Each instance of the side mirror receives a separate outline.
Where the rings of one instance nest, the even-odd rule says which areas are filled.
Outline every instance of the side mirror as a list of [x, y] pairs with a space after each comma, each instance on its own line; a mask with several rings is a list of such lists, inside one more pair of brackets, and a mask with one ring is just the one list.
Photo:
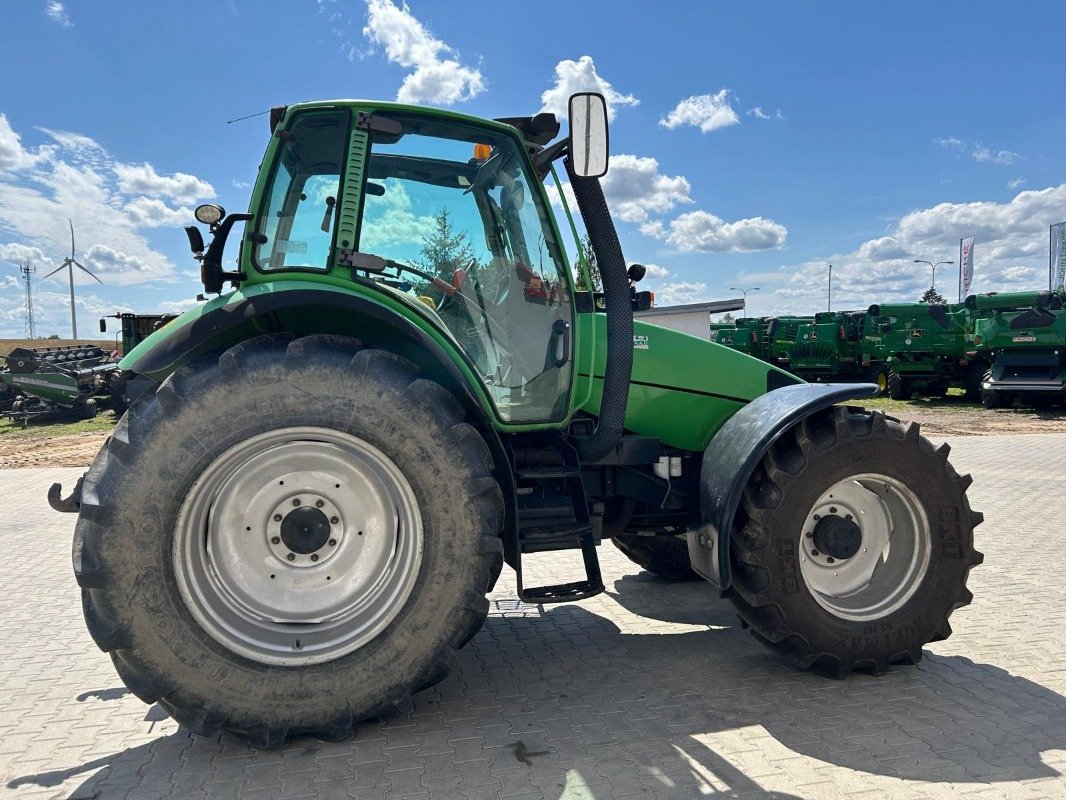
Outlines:
[[572, 95], [569, 100], [569, 151], [571, 164], [575, 174], [581, 177], [600, 177], [607, 173], [608, 167], [608, 147], [609, 143], [606, 99], [602, 94], [589, 92]]

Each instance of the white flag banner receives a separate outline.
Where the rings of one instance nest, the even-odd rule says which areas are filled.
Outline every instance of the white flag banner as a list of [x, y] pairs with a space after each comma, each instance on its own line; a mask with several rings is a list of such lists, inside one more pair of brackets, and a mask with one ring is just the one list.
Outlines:
[[971, 236], [960, 240], [960, 300], [968, 296], [971, 288], [973, 275], [973, 248], [975, 236]]
[[1049, 263], [1050, 283], [1049, 288], [1053, 290], [1066, 288], [1066, 221], [1050, 226], [1050, 259]]

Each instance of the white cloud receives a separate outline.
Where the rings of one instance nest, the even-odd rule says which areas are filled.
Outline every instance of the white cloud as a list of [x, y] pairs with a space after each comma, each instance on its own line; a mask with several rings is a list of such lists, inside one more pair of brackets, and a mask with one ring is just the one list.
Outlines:
[[676, 282], [659, 287], [655, 291], [657, 307], [679, 305], [707, 301], [709, 297], [706, 284], [701, 282]]
[[63, 3], [56, 0], [46, 0], [45, 5], [45, 14], [51, 20], [64, 27], [71, 27], [72, 23], [65, 7]]
[[608, 172], [602, 180], [602, 186], [612, 212], [621, 219], [628, 222], [641, 222], [647, 219], [649, 213], [664, 213], [683, 203], [691, 203], [689, 181], [683, 176], [662, 175], [656, 158], [624, 154], [619, 154], [611, 157]]
[[5, 114], [0, 113], [0, 173], [17, 171], [31, 167], [43, 160], [50, 155], [51, 148], [41, 148], [36, 152], [31, 152], [23, 147], [20, 135], [13, 130]]
[[209, 183], [189, 174], [177, 172], [170, 176], [159, 175], [151, 164], [146, 163], [138, 165], [115, 163], [112, 168], [118, 179], [119, 188], [123, 193], [172, 198], [179, 202], [192, 203], [202, 199], [212, 199], [215, 195], [215, 190]]
[[747, 111], [746, 114], [762, 120], [771, 119], [770, 115], [766, 114], [761, 107], [755, 106]]
[[1001, 166], [1007, 166], [1015, 163], [1020, 159], [1020, 155], [1013, 151], [1005, 149], [995, 150], [978, 142], [951, 136], [950, 137], [933, 138], [934, 143], [944, 148], [960, 154], [967, 154], [979, 163], [990, 163]]
[[639, 105], [639, 101], [635, 96], [617, 91], [608, 81], [598, 74], [592, 56], [584, 55], [577, 60], [560, 60], [555, 67], [555, 84], [541, 94], [542, 111], [552, 112], [561, 120], [566, 119], [569, 113], [568, 102], [571, 95], [580, 92], [598, 92], [604, 96], [607, 102], [608, 120], [614, 120], [618, 107]]
[[391, 0], [367, 0], [367, 22], [362, 34], [374, 45], [383, 48], [387, 60], [412, 71], [404, 78], [396, 98], [399, 102], [449, 105], [471, 99], [485, 90], [485, 81], [479, 69], [464, 66], [458, 61], [456, 51], [440, 39], [434, 37], [412, 13], [406, 3], [398, 6]]
[[681, 252], [733, 252], [752, 251], [779, 248], [784, 245], [787, 237], [787, 229], [775, 221], [761, 217], [743, 219], [733, 222], [726, 222], [720, 218], [703, 210], [695, 210], [680, 215], [667, 223], [660, 221], [653, 221], [642, 224], [641, 229], [644, 234], [663, 240]]
[[[682, 175], [673, 176], [660, 173], [657, 159], [627, 154], [611, 155], [608, 173], [600, 181], [610, 209], [615, 218], [628, 222], [643, 222], [647, 220], [649, 213], [665, 213], [680, 204], [691, 203], [689, 181]], [[571, 211], [575, 212], [577, 207], [572, 188], [569, 183], [563, 182], [562, 189]], [[552, 182], [546, 185], [551, 201], [558, 206], [558, 194]]]
[[[0, 221], [0, 261], [36, 263], [40, 276], [56, 267], [70, 250], [69, 217], [73, 222], [79, 260], [100, 277], [108, 287], [158, 281], [174, 280], [174, 267], [166, 255], [152, 247], [145, 236], [150, 229], [185, 223], [190, 212], [177, 204], [184, 200], [213, 193], [210, 184], [190, 174], [160, 175], [151, 164], [131, 165], [118, 162], [99, 143], [84, 134], [40, 129], [52, 141], [35, 147], [25, 146], [4, 117], [0, 117]], [[97, 285], [87, 276], [77, 272], [76, 283]], [[42, 282], [42, 290], [65, 275]]]
[[1013, 190], [1017, 189], [1024, 185], [1027, 182], [1025, 178], [1021, 177], [1017, 177], [1007, 182], [1007, 188]]
[[130, 201], [124, 206], [124, 210], [135, 226], [147, 228], [160, 227], [178, 227], [193, 223], [193, 211], [186, 207], [172, 208], [158, 198], [150, 198], [141, 196]]
[[[764, 286], [778, 284], [775, 294], [762, 299], [762, 305], [775, 312], [808, 312], [825, 308], [828, 262], [833, 264], [833, 309], [862, 309], [874, 302], [915, 301], [930, 284], [930, 268], [912, 263], [914, 258], [957, 261], [960, 236], [976, 235], [973, 292], [1034, 290], [1047, 287], [1048, 225], [1066, 216], [1066, 183], [1054, 187], [1020, 192], [1007, 203], [980, 201], [961, 203], [943, 203], [904, 215], [885, 236], [863, 242], [850, 252], [830, 254], [823, 260], [784, 265], [773, 271], [741, 274], [738, 278]], [[952, 302], [957, 298], [957, 266], [942, 266], [936, 271], [936, 288]]]
[[1018, 153], [1005, 149], [993, 150], [978, 143], [973, 150], [972, 155], [975, 161], [982, 162], [989, 162], [1003, 166], [1010, 165], [1016, 162], [1019, 157]]
[[670, 271], [664, 267], [654, 264], [645, 264], [646, 272], [646, 279], [651, 280], [660, 280], [669, 277]]
[[234, 188], [239, 189], [248, 188], [251, 183], [234, 179], [230, 181]]
[[667, 116], [658, 122], [661, 127], [672, 129], [685, 125], [698, 126], [705, 133], [738, 124], [740, 120], [735, 110], [729, 102], [733, 92], [724, 88], [714, 94], [697, 95], [682, 99]]

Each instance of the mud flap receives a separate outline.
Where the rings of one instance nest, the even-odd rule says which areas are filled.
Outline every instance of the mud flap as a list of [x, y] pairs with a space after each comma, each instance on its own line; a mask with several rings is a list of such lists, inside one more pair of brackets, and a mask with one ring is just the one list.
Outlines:
[[721, 590], [728, 589], [731, 580], [729, 551], [731, 526], [745, 486], [756, 466], [780, 434], [810, 414], [844, 401], [872, 397], [879, 392], [875, 384], [798, 384], [780, 388], [759, 397], [741, 409], [723, 425], [705, 450], [700, 476], [700, 493], [701, 525], [687, 534], [689, 557], [694, 570]]

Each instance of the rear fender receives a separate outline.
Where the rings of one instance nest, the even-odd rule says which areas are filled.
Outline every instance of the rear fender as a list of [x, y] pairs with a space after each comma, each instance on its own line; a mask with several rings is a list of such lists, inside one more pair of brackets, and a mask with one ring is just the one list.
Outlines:
[[705, 450], [700, 477], [700, 505], [702, 524], [688, 534], [689, 557], [694, 570], [723, 591], [731, 585], [731, 575], [729, 553], [731, 528], [744, 489], [756, 466], [774, 442], [783, 432], [811, 414], [843, 401], [872, 397], [878, 392], [875, 384], [798, 384], [780, 388], [762, 395], [746, 405], [730, 418], [715, 435]]

